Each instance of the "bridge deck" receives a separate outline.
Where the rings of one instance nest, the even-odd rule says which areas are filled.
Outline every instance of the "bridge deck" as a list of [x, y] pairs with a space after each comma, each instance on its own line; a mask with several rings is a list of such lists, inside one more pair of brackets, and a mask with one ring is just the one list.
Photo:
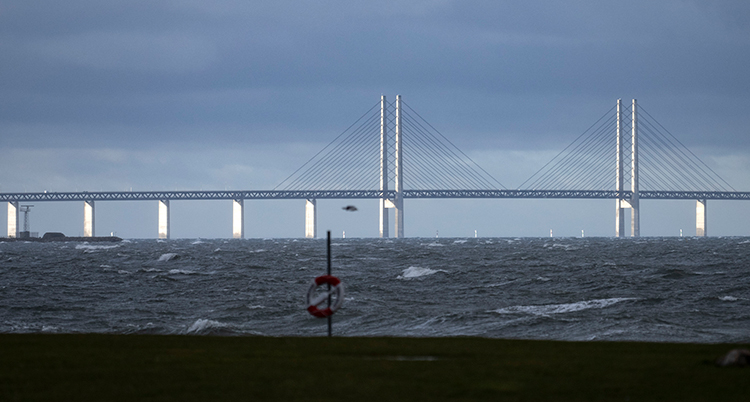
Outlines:
[[[271, 199], [378, 199], [383, 197], [383, 190], [329, 190], [307, 191], [273, 191], [251, 190], [249, 191], [143, 191], [121, 192], [58, 192], [24, 193], [0, 193], [0, 202], [85, 201], [132, 201], [155, 200], [208, 200]], [[404, 190], [403, 197], [413, 199], [456, 198], [513, 198], [536, 199], [618, 199], [618, 192], [613, 190]], [[700, 199], [723, 200], [750, 200], [750, 192], [677, 191], [639, 191], [639, 199], [650, 199], [695, 200]], [[393, 199], [396, 195], [395, 191], [386, 191], [386, 198]], [[622, 198], [630, 198], [633, 194], [629, 191], [625, 191]]]

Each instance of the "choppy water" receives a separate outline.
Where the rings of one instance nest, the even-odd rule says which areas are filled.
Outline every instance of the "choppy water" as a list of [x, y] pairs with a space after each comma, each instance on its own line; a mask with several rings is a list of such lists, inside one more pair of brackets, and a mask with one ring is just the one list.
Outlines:
[[[333, 273], [346, 283], [345, 305], [334, 316], [334, 334], [349, 336], [444, 336], [465, 335], [506, 338], [585, 340], [628, 340], [698, 342], [750, 342], [750, 238], [649, 238], [645, 239], [569, 238], [535, 238], [423, 239], [333, 239]], [[269, 239], [265, 240], [139, 240], [113, 244], [0, 242], [0, 332], [66, 332], [196, 334], [325, 335], [326, 323], [307, 314], [304, 296], [312, 279], [326, 270], [326, 240]]]

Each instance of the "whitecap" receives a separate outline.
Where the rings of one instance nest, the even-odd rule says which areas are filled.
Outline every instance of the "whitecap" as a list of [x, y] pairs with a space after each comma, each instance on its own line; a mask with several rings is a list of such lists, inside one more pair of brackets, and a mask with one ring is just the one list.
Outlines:
[[443, 270], [435, 270], [428, 268], [419, 267], [415, 266], [412, 266], [402, 271], [402, 275], [398, 276], [397, 279], [415, 278], [418, 277], [430, 275], [434, 274], [438, 272], [448, 272]]
[[230, 325], [216, 321], [207, 319], [198, 319], [187, 329], [186, 333], [191, 334], [198, 334], [208, 332], [213, 329], [221, 328], [225, 328]]
[[203, 244], [204, 242], [200, 240], [195, 240], [197, 241], [194, 241], [191, 243], [192, 245]]
[[735, 301], [739, 300], [739, 298], [731, 296], [722, 296], [724, 297], [719, 297], [719, 300], [724, 301]]
[[142, 268], [138, 270], [141, 272], [162, 272], [162, 270], [161, 269], [153, 268]]
[[84, 244], [77, 244], [75, 248], [84, 251], [84, 253], [91, 253], [96, 252], [102, 250], [110, 249], [119, 247], [119, 245], [94, 245], [86, 243], [82, 243]]
[[464, 239], [460, 239], [458, 240], [454, 240], [454, 244], [460, 244], [467, 243], [468, 240]]
[[176, 253], [164, 253], [166, 254], [162, 254], [158, 259], [158, 261], [168, 261], [179, 258], [179, 255]]
[[575, 312], [584, 310], [597, 308], [599, 309], [607, 307], [623, 301], [636, 300], [635, 298], [612, 298], [608, 299], [598, 299], [562, 304], [519, 306], [513, 306], [494, 310], [495, 313], [502, 314], [513, 314], [522, 313], [534, 315], [546, 316], [554, 314], [559, 314]]
[[173, 269], [169, 271], [169, 274], [180, 274], [187, 275], [198, 274], [196, 273], [198, 272], [194, 271], [179, 269]]

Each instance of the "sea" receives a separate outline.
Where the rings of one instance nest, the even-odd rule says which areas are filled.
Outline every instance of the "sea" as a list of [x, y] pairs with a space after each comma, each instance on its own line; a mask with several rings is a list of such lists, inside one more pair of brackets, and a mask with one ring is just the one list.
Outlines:
[[[423, 337], [473, 336], [493, 338], [586, 341], [631, 341], [717, 343], [750, 343], [750, 238], [731, 237], [681, 238], [476, 238], [337, 239], [331, 240], [331, 273], [343, 282], [343, 305], [331, 316], [333, 336], [392, 336]], [[225, 336], [326, 336], [328, 321], [308, 314], [308, 292], [325, 292], [325, 286], [313, 286], [314, 278], [327, 273], [327, 239], [184, 239], [180, 240], [126, 240], [119, 243], [54, 242], [0, 242], [0, 333], [79, 333], [220, 335]]]

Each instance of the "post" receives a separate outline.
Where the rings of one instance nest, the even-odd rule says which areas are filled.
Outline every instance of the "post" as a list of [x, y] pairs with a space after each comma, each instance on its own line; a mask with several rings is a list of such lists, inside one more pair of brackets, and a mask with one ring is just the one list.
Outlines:
[[95, 237], [95, 207], [93, 199], [88, 201], [84, 201], [84, 224], [83, 237]]
[[696, 236], [702, 237], [707, 236], [707, 199], [697, 200], [696, 205]]
[[380, 189], [383, 193], [383, 194], [379, 201], [379, 234], [381, 238], [389, 238], [389, 219], [388, 210], [386, 206], [388, 187], [388, 167], [387, 158], [388, 154], [387, 149], [387, 105], [386, 98], [383, 94], [381, 97], [381, 120], [380, 153]]
[[631, 208], [631, 237], [640, 237], [639, 201], [639, 171], [638, 148], [638, 134], [637, 111], [637, 104], [635, 99], [632, 100], [632, 130], [631, 134], [632, 140], [632, 167], [631, 181], [632, 197], [630, 202]]
[[7, 227], [7, 238], [17, 238], [19, 234], [19, 201], [8, 201]]
[[158, 239], [170, 239], [170, 219], [169, 204], [169, 200], [159, 200], [158, 209]]
[[616, 206], [616, 237], [625, 237], [625, 210], [622, 204], [624, 187], [624, 159], [622, 123], [622, 104], [621, 99], [617, 99], [617, 107], [616, 146], [616, 189], [617, 193]]
[[233, 207], [233, 238], [238, 239], [244, 239], [244, 199], [234, 199], [232, 203]]
[[395, 229], [397, 238], [404, 238], [404, 221], [403, 198], [403, 163], [402, 154], [403, 150], [401, 118], [401, 98], [399, 94], [396, 97], [395, 140], [396, 138], [395, 145], [396, 149], [395, 156], [395, 211]]
[[316, 203], [316, 199], [307, 199], [305, 209], [305, 238], [317, 238], [317, 224]]
[[[327, 233], [327, 275], [330, 276], [331, 274], [331, 234], [330, 229]], [[332, 317], [330, 314], [327, 318], [328, 330], [328, 336], [331, 337], [332, 335]], [[331, 287], [330, 283], [327, 284], [328, 298], [328, 308], [330, 308], [332, 300], [332, 297], [330, 293]]]

